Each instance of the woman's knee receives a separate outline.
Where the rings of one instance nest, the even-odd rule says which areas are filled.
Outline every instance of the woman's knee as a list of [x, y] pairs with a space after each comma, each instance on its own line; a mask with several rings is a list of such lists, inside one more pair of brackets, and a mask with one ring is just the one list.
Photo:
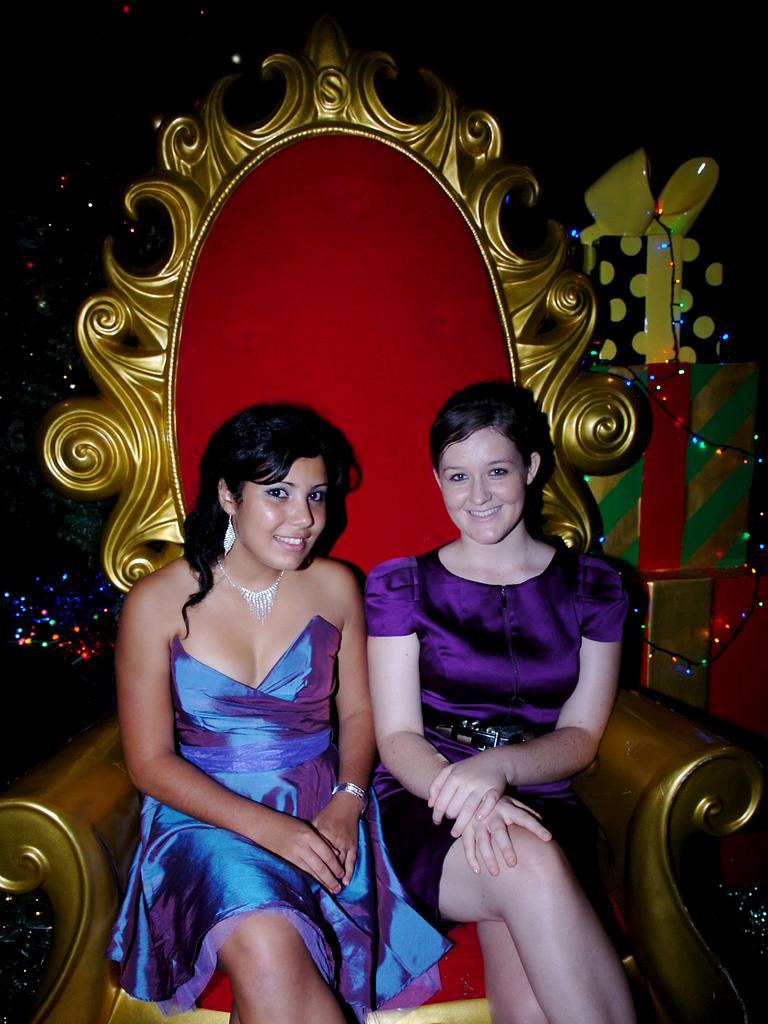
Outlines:
[[521, 874], [529, 875], [543, 881], [556, 881], [573, 877], [567, 857], [558, 843], [554, 840], [543, 840], [523, 828], [516, 828], [511, 836], [517, 857], [516, 869]]
[[253, 973], [264, 979], [275, 973], [284, 978], [287, 964], [297, 964], [309, 955], [301, 937], [291, 922], [280, 916], [269, 914], [255, 914], [247, 917], [236, 926], [220, 949], [220, 959], [227, 970], [236, 972], [239, 964], [247, 963]]
[[539, 915], [545, 901], [550, 900], [560, 904], [579, 888], [563, 850], [554, 840], [545, 841], [520, 829], [520, 835], [513, 837], [518, 862], [512, 867], [503, 866], [496, 877], [486, 876], [484, 884], [486, 895], [485, 907], [493, 909], [502, 920], [510, 920], [510, 914], [525, 917], [525, 908]]

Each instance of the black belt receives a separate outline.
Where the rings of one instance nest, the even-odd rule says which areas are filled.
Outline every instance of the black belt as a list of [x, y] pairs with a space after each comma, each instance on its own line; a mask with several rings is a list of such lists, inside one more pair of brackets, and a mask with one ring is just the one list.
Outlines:
[[494, 723], [444, 712], [422, 703], [422, 713], [424, 724], [445, 737], [479, 750], [483, 750], [509, 744], [527, 742], [534, 738], [536, 734], [522, 726], [509, 723]]

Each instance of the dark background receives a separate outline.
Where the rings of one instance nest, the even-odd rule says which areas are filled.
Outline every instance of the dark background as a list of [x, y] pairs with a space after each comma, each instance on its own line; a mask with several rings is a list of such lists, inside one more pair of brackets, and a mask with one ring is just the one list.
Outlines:
[[[456, 14], [443, 4], [306, 3], [267, 4], [256, 0], [199, 0], [136, 0], [130, 3], [95, 0], [66, 5], [31, 1], [6, 10], [4, 66], [11, 155], [5, 158], [13, 180], [14, 201], [30, 201], [58, 173], [110, 173], [120, 167], [126, 184], [152, 165], [152, 116], [188, 112], [218, 78], [235, 70], [256, 73], [263, 57], [278, 50], [301, 50], [315, 18], [324, 11], [337, 16], [354, 50], [384, 49], [396, 58], [403, 80], [418, 96], [417, 67], [429, 67], [456, 89], [463, 102], [492, 110], [503, 124], [507, 154], [532, 166], [543, 184], [543, 202], [551, 214], [568, 225], [587, 223], [582, 190], [613, 162], [643, 144], [650, 154], [655, 192], [682, 160], [708, 154], [721, 164], [722, 181], [703, 219], [726, 225], [725, 204], [733, 196], [728, 235], [748, 218], [743, 175], [753, 172], [757, 74], [756, 27], [734, 15], [715, 24], [680, 5], [648, 5], [601, 11], [594, 5], [465, 4]], [[237, 52], [243, 61], [236, 67], [230, 58]]]

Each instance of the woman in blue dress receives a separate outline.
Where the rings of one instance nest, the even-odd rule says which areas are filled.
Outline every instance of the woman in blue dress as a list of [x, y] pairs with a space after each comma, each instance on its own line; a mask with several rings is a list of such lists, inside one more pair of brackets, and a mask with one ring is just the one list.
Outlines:
[[[374, 751], [361, 603], [356, 581], [346, 566], [310, 554], [348, 486], [352, 453], [343, 435], [311, 410], [287, 405], [259, 405], [243, 411], [215, 431], [202, 460], [199, 497], [185, 525], [185, 556], [136, 583], [121, 615], [116, 657], [119, 713], [128, 771], [143, 797], [140, 841], [108, 955], [119, 962], [121, 983], [135, 997], [157, 1001], [167, 1013], [190, 1008], [218, 965], [228, 974], [233, 992], [232, 1022], [290, 1021], [294, 1024], [340, 1024], [350, 1006], [360, 1019], [369, 1007], [417, 1002], [431, 991], [433, 966], [448, 945], [409, 904], [382, 846], [375, 798], [369, 804], [367, 786]], [[331, 699], [338, 720], [338, 750], [331, 741]]]

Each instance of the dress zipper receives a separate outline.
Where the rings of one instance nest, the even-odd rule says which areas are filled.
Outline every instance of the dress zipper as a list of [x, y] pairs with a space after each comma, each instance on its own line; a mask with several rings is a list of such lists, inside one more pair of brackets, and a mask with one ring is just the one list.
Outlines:
[[513, 642], [511, 628], [507, 612], [507, 603], [506, 586], [501, 585], [501, 601], [504, 629], [513, 671], [513, 691], [510, 700], [510, 704], [518, 704], [522, 702], [519, 695], [519, 669], [517, 655]]

